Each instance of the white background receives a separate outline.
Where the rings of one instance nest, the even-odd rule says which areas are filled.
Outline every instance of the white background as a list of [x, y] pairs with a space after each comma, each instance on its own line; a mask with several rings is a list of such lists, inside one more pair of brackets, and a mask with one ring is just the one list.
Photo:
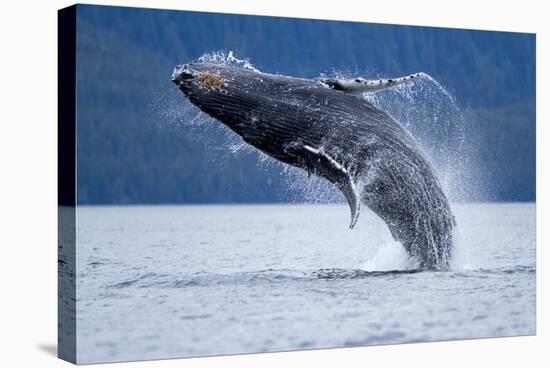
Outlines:
[[[57, 9], [72, 4], [66, 1], [5, 1], [1, 3], [0, 20], [0, 115], [0, 206], [1, 210], [0, 233], [0, 367], [53, 367], [70, 366], [55, 357], [57, 318], [56, 310], [57, 224], [56, 208], [57, 194], [57, 78]], [[537, 336], [361, 348], [176, 360], [119, 364], [112, 366], [151, 367], [280, 367], [391, 366], [462, 367], [492, 366], [503, 367], [543, 366], [543, 360], [550, 361], [550, 348], [548, 318], [544, 311], [548, 309], [548, 278], [549, 252], [543, 249], [548, 238], [548, 222], [544, 223], [543, 208], [548, 205], [548, 196], [543, 189], [548, 188], [547, 162], [548, 152], [548, 81], [550, 30], [545, 1], [474, 1], [468, 0], [440, 1], [411, 0], [395, 1], [305, 1], [195, 0], [187, 1], [100, 1], [95, 3], [183, 9], [391, 23], [530, 32], [537, 32], [537, 240]]]

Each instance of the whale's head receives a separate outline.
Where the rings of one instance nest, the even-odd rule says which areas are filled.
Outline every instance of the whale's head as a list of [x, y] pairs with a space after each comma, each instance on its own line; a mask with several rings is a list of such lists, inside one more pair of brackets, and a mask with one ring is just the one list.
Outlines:
[[262, 79], [265, 79], [265, 75], [258, 72], [228, 65], [205, 63], [191, 63], [177, 66], [172, 75], [172, 80], [193, 104], [209, 115], [220, 121], [236, 132], [241, 135], [251, 119], [252, 112], [268, 97], [266, 89], [262, 89]]
[[274, 140], [274, 133], [271, 129], [280, 116], [288, 113], [289, 104], [296, 110], [305, 110], [311, 103], [311, 96], [307, 93], [292, 93], [295, 91], [322, 88], [315, 81], [270, 74], [231, 65], [199, 62], [179, 65], [175, 68], [171, 79], [195, 106], [224, 124], [247, 140], [271, 134]]

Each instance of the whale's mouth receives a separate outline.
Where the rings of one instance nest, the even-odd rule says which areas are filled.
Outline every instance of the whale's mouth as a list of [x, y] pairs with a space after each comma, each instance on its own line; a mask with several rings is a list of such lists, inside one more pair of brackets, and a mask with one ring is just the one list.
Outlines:
[[179, 65], [175, 67], [171, 77], [172, 82], [179, 86], [188, 81], [195, 80], [193, 79], [197, 78], [199, 73], [187, 64], [182, 64], [184, 65]]

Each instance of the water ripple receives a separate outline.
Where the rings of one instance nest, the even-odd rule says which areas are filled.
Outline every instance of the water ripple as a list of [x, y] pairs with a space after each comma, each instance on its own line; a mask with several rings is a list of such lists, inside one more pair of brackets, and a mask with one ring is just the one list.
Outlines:
[[245, 285], [292, 282], [309, 282], [317, 280], [343, 280], [371, 278], [399, 278], [416, 274], [435, 275], [439, 277], [458, 278], [484, 278], [493, 275], [503, 275], [523, 273], [528, 274], [535, 273], [535, 267], [519, 265], [514, 267], [460, 271], [438, 272], [414, 270], [370, 271], [359, 269], [345, 269], [333, 268], [312, 270], [271, 269], [247, 272], [240, 272], [225, 274], [203, 272], [186, 275], [175, 275], [155, 273], [150, 272], [119, 282], [107, 285], [106, 289], [119, 289], [131, 287], [140, 288], [178, 288], [229, 285]]

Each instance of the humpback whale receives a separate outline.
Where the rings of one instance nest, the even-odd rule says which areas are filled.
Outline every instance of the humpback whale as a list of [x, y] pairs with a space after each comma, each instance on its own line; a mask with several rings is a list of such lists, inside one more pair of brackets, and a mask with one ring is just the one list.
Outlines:
[[394, 239], [402, 244], [420, 270], [447, 270], [452, 252], [454, 219], [449, 203], [432, 166], [411, 134], [388, 114], [360, 97], [358, 93], [381, 90], [412, 81], [426, 75], [419, 73], [400, 78], [369, 80], [363, 78], [343, 79], [306, 79], [265, 73], [255, 70], [218, 63], [198, 62], [176, 66], [171, 79], [194, 105], [238, 134], [247, 143], [275, 159], [326, 179], [335, 185], [345, 196], [351, 211], [350, 229], [355, 227], [363, 203], [386, 223]]

